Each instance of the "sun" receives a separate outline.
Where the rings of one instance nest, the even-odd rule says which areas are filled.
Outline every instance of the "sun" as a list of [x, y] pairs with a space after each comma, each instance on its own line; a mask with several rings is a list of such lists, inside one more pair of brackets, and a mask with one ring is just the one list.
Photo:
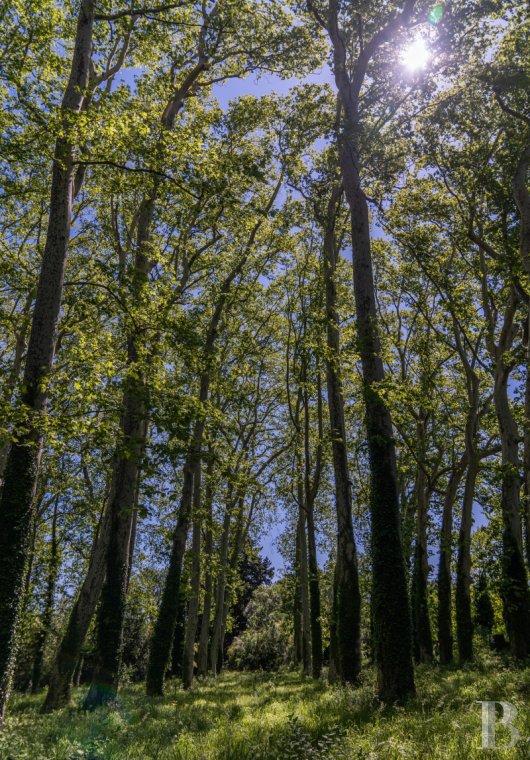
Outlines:
[[418, 37], [405, 47], [400, 57], [401, 62], [406, 69], [411, 73], [425, 68], [430, 60], [430, 52], [426, 40], [422, 37]]

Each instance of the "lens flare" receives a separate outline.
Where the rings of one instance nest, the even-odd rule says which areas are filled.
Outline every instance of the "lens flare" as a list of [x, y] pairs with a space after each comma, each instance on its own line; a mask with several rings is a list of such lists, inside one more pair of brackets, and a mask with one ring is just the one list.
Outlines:
[[413, 41], [402, 51], [401, 58], [401, 62], [406, 69], [410, 72], [414, 72], [425, 68], [430, 60], [430, 52], [425, 39], [421, 37], [419, 37]]

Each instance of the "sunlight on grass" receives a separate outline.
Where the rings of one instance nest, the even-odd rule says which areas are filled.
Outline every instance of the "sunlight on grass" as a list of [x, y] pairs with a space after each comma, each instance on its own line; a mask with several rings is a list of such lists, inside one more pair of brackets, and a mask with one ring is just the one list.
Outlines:
[[[217, 680], [207, 679], [187, 693], [171, 682], [164, 698], [148, 699], [139, 685], [124, 688], [116, 706], [85, 715], [75, 706], [52, 715], [41, 715], [38, 711], [42, 697], [15, 696], [5, 731], [0, 734], [0, 760], [138, 760], [151, 757], [160, 760], [247, 760], [326, 758], [333, 760], [340, 758], [418, 758], [529, 758], [528, 745], [521, 742], [518, 750], [505, 750], [509, 737], [506, 729], [497, 726], [497, 751], [481, 750], [481, 712], [477, 700], [506, 700], [518, 708], [517, 726], [522, 737], [530, 737], [530, 670], [513, 671], [502, 660], [489, 657], [473, 667], [464, 670], [421, 667], [417, 672], [418, 695], [404, 707], [385, 709], [376, 701], [370, 673], [357, 688], [329, 687], [293, 673], [271, 674], [226, 673]], [[78, 690], [75, 699], [79, 705], [84, 690]]]

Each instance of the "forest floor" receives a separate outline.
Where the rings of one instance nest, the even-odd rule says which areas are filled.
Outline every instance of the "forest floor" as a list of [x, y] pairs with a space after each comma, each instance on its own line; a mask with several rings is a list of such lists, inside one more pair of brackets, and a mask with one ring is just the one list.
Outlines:
[[[512, 670], [507, 660], [487, 655], [477, 664], [463, 670], [421, 666], [417, 672], [417, 696], [404, 707], [383, 709], [374, 697], [372, 675], [368, 672], [359, 688], [332, 687], [294, 673], [260, 674], [226, 672], [217, 680], [207, 679], [186, 693], [175, 682], [168, 685], [166, 697], [148, 700], [141, 685], [124, 686], [116, 706], [102, 708], [88, 715], [72, 707], [47, 716], [38, 712], [43, 696], [14, 695], [7, 724], [0, 734], [0, 760], [235, 760], [372, 758], [413, 760], [417, 758], [530, 758], [530, 694], [530, 670]], [[488, 700], [511, 702], [518, 712], [515, 722], [522, 738], [517, 749], [507, 750], [509, 732], [497, 723], [497, 750], [481, 750], [481, 706], [476, 702]], [[74, 698], [78, 704], [86, 689], [78, 689]]]

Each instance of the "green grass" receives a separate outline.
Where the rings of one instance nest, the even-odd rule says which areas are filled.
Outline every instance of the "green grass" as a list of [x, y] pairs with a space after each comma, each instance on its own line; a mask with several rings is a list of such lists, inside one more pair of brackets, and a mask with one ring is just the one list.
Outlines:
[[[403, 707], [384, 709], [375, 699], [371, 673], [366, 673], [364, 683], [356, 689], [333, 687], [290, 673], [272, 674], [226, 673], [216, 681], [208, 679], [186, 694], [174, 682], [169, 684], [165, 698], [147, 699], [140, 684], [123, 688], [117, 704], [85, 715], [76, 706], [48, 716], [38, 712], [43, 697], [13, 696], [5, 729], [0, 732], [0, 760], [150, 760], [245, 760], [327, 758], [407, 758], [530, 758], [530, 743], [520, 742], [518, 750], [506, 750], [508, 732], [497, 726], [497, 751], [481, 749], [481, 709], [476, 700], [508, 700], [518, 709], [517, 726], [523, 738], [530, 737], [530, 670], [512, 670], [504, 660], [488, 657], [475, 666], [463, 670], [420, 667], [417, 672], [418, 695]], [[74, 694], [79, 705], [84, 688]]]

